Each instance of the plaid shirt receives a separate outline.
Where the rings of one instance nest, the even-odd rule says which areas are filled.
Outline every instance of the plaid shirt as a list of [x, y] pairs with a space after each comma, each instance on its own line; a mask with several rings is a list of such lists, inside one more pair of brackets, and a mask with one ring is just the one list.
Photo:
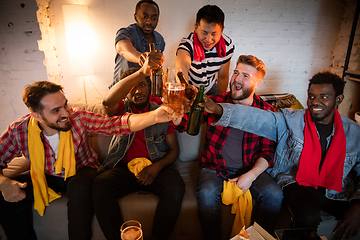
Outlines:
[[[77, 161], [77, 169], [87, 166], [97, 168], [99, 164], [97, 160], [97, 154], [92, 150], [88, 141], [88, 137], [91, 132], [96, 132], [101, 134], [110, 135], [116, 134], [123, 135], [129, 134], [131, 132], [128, 126], [128, 118], [130, 114], [126, 114], [122, 116], [109, 117], [100, 115], [95, 113], [87, 112], [82, 109], [73, 109], [70, 119], [73, 125], [71, 130], [73, 138], [76, 161]], [[7, 167], [7, 164], [15, 157], [22, 153], [30, 163], [28, 144], [28, 126], [30, 118], [30, 113], [8, 126], [7, 130], [5, 130], [0, 139], [0, 169]], [[56, 176], [64, 177], [64, 169], [61, 174], [55, 174], [55, 154], [46, 138], [41, 132], [41, 138], [44, 144], [45, 158], [45, 173]]]
[[[226, 167], [225, 159], [221, 156], [221, 152], [231, 128], [230, 127], [214, 126], [211, 125], [219, 120], [215, 114], [210, 114], [205, 111], [204, 112], [202, 123], [207, 123], [207, 129], [205, 143], [200, 163], [200, 168], [209, 167], [217, 171], [217, 173], [227, 177], [229, 173]], [[273, 166], [273, 160], [275, 149], [275, 142], [268, 139], [248, 132], [244, 132], [243, 143], [243, 153], [242, 160], [245, 167], [254, 165], [255, 161], [260, 157], [264, 158], [269, 162], [269, 166]], [[269, 104], [261, 100], [259, 96], [255, 95], [252, 106], [262, 109], [274, 111], [274, 108]], [[209, 96], [217, 103], [233, 103], [229, 92], [227, 92], [217, 96]], [[185, 131], [189, 114], [185, 114], [181, 123], [177, 126], [177, 130], [181, 132]]]

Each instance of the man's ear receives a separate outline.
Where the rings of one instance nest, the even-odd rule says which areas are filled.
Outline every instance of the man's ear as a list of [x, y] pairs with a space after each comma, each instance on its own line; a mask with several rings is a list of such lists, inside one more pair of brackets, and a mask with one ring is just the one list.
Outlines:
[[343, 101], [344, 97], [344, 96], [345, 95], [341, 94], [337, 96], [336, 99], [336, 104], [337, 106]]
[[43, 121], [42, 116], [38, 113], [36, 112], [32, 112], [29, 114], [39, 122]]

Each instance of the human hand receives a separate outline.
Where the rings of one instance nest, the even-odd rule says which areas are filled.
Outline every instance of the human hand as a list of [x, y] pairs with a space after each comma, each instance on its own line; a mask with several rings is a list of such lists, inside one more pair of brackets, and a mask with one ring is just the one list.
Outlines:
[[140, 67], [141, 65], [141, 70], [146, 76], [150, 75], [151, 71], [158, 68], [162, 65], [164, 61], [164, 57], [162, 53], [158, 52], [145, 52], [140, 55], [139, 62]]
[[337, 225], [333, 231], [333, 235], [334, 234], [338, 231], [343, 231], [341, 237], [342, 240], [347, 240], [351, 238], [356, 236], [359, 230], [360, 226], [360, 200], [352, 200], [357, 202], [347, 209], [339, 224]]
[[204, 101], [203, 105], [201, 102], [199, 105], [205, 107], [205, 111], [207, 111], [209, 113], [213, 113], [217, 115], [222, 115], [222, 113], [223, 111], [221, 106], [214, 102], [211, 98], [206, 95], [204, 95]]
[[154, 163], [146, 167], [137, 175], [139, 184], [142, 185], [146, 186], [152, 184], [154, 180], [157, 176], [161, 169], [161, 168], [158, 164]]
[[26, 182], [22, 183], [18, 182], [19, 181], [12, 180], [8, 178], [3, 178], [3, 179], [1, 182], [1, 191], [5, 201], [10, 202], [18, 202], [25, 198], [26, 196], [26, 194], [24, 190], [21, 189], [24, 188], [28, 185], [27, 184]]
[[190, 112], [191, 105], [192, 105], [196, 97], [198, 90], [195, 86], [191, 85], [188, 86], [194, 91], [192, 91], [193, 95], [191, 98], [187, 98], [190, 97], [186, 95], [187, 94], [186, 91], [189, 91], [186, 89], [185, 88], [185, 97], [183, 103], [184, 109], [184, 113], [186, 113]]
[[156, 120], [156, 123], [160, 123], [164, 122], [175, 121], [175, 122], [182, 118], [183, 114], [184, 114], [183, 107], [182, 105], [181, 116], [179, 117], [175, 117], [174, 114], [175, 113], [174, 110], [167, 105], [161, 105], [160, 107], [155, 110], [154, 111], [155, 116]]
[[252, 184], [252, 183], [256, 178], [256, 177], [251, 171], [247, 171], [249, 172], [245, 173], [238, 177], [237, 178], [229, 179], [230, 182], [236, 182], [237, 187], [243, 191], [244, 194], [248, 189], [249, 189]]

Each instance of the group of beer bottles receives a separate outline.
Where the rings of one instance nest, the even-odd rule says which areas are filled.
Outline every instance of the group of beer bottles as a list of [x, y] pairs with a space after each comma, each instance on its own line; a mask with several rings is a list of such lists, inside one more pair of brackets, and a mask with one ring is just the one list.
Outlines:
[[[198, 135], [200, 128], [204, 110], [204, 107], [199, 106], [199, 103], [204, 103], [203, 93], [204, 95], [204, 87], [205, 86], [201, 85], [195, 99], [191, 105], [187, 128], [186, 132], [191, 135]], [[161, 65], [159, 68], [152, 70], [150, 78], [151, 78], [151, 94], [156, 97], [163, 97], [164, 72]], [[193, 88], [184, 77], [182, 72], [178, 70], [177, 76], [181, 83], [185, 85], [185, 97], [191, 100], [195, 96], [195, 92]], [[149, 46], [150, 52], [161, 51], [159, 50], [155, 50], [155, 46], [152, 42]]]

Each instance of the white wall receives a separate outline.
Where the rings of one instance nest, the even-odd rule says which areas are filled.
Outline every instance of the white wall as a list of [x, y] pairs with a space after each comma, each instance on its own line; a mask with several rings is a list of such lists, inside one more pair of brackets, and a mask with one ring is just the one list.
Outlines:
[[[114, 39], [117, 30], [134, 22], [133, 15], [137, 1], [118, 0], [0, 0], [0, 70], [1, 86], [0, 107], [3, 113], [0, 122], [0, 131], [4, 130], [8, 124], [28, 112], [20, 97], [24, 86], [36, 80], [46, 79], [63, 84], [69, 102], [85, 102], [84, 81], [88, 103], [98, 103], [108, 91], [107, 87], [112, 81], [115, 54]], [[217, 4], [226, 14], [224, 32], [232, 38], [236, 47], [230, 70], [234, 69], [237, 57], [242, 54], [250, 54], [259, 57], [267, 65], [268, 72], [258, 93], [293, 93], [305, 105], [308, 79], [316, 72], [341, 67], [333, 65], [334, 53], [337, 45], [347, 43], [346, 34], [350, 29], [348, 21], [352, 21], [350, 16], [342, 22], [345, 13], [349, 16], [355, 7], [355, 0], [186, 0], [156, 0], [160, 7], [160, 19], [157, 30], [162, 33], [166, 41], [165, 58], [165, 66], [173, 66], [175, 62], [175, 51], [180, 39], [192, 31], [197, 10], [205, 4]], [[62, 4], [80, 4], [89, 6], [91, 26], [96, 33], [97, 44], [94, 60], [96, 74], [84, 77], [75, 77], [70, 74], [62, 11]], [[339, 52], [338, 63], [346, 56], [341, 47]], [[31, 35], [24, 32], [32, 31]], [[26, 5], [21, 8], [21, 2]]]

